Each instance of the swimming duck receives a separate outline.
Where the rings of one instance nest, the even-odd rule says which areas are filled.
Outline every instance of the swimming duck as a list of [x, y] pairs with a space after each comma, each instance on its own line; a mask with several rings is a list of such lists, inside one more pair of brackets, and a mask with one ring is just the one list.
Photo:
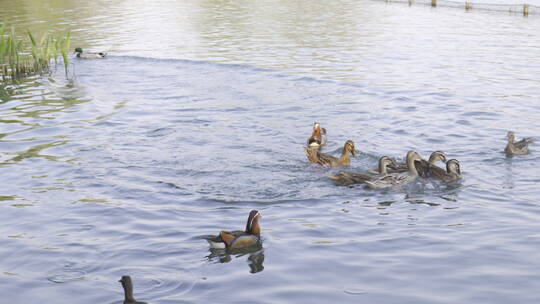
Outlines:
[[359, 184], [364, 183], [367, 181], [373, 180], [379, 176], [387, 175], [387, 166], [395, 162], [387, 156], [382, 156], [379, 160], [378, 175], [373, 175], [360, 173], [344, 172], [336, 173], [338, 174], [328, 175], [328, 177], [343, 185]]
[[256, 210], [252, 210], [248, 217], [246, 226], [245, 231], [221, 231], [219, 235], [212, 237], [206, 238], [212, 248], [225, 249], [236, 249], [250, 246], [256, 244], [260, 241], [260, 228], [259, 223], [260, 213]]
[[[430, 156], [428, 161], [423, 159], [415, 161], [415, 165], [418, 172], [420, 176], [425, 177], [425, 172], [428, 167], [437, 167], [436, 164], [439, 161], [446, 162], [446, 157], [443, 151], [434, 151]], [[399, 173], [408, 171], [407, 163], [399, 163], [401, 164], [392, 165], [388, 166], [388, 173]], [[444, 169], [440, 168], [439, 169], [444, 173]]]
[[132, 281], [130, 276], [126, 275], [123, 275], [119, 281], [122, 285], [124, 290], [125, 295], [124, 304], [149, 304], [146, 302], [136, 301], [133, 296], [133, 286]]
[[321, 127], [319, 123], [315, 122], [313, 125], [313, 129], [312, 134], [310, 138], [308, 138], [307, 143], [308, 148], [319, 150], [327, 143], [326, 129]]
[[83, 52], [82, 48], [79, 47], [75, 49], [76, 56], [77, 58], [92, 59], [99, 59], [103, 58], [108, 54], [104, 52], [93, 53]]
[[459, 161], [455, 159], [451, 159], [446, 162], [446, 171], [445, 173], [443, 169], [442, 175], [440, 171], [433, 171], [432, 175], [431, 176], [438, 179], [444, 181], [442, 182], [450, 183], [455, 181], [461, 178], [461, 174]]
[[533, 143], [533, 141], [529, 138], [523, 138], [522, 140], [515, 142], [515, 136], [514, 132], [510, 131], [509, 131], [506, 136], [508, 140], [508, 142], [504, 150], [507, 156], [528, 154], [529, 150], [528, 149], [528, 144]]
[[350, 165], [350, 160], [349, 153], [356, 157], [355, 147], [353, 141], [347, 140], [343, 148], [340, 158], [337, 158], [328, 154], [322, 153], [317, 150], [308, 148], [304, 148], [306, 154], [308, 159], [312, 163], [316, 163], [322, 165], [329, 165], [332, 167], [346, 166]]
[[446, 157], [443, 151], [434, 151], [430, 156], [429, 161], [423, 160], [424, 159], [415, 161], [415, 168], [417, 169], [419, 176], [426, 178], [431, 176], [434, 174], [444, 174], [447, 172], [442, 168], [435, 165], [439, 161], [446, 163]]
[[406, 160], [408, 168], [408, 171], [400, 173], [390, 173], [379, 177], [370, 181], [365, 182], [370, 188], [375, 189], [380, 189], [407, 184], [413, 181], [418, 177], [418, 173], [414, 164], [415, 160], [422, 160], [421, 156], [415, 151], [412, 150], [407, 153]]

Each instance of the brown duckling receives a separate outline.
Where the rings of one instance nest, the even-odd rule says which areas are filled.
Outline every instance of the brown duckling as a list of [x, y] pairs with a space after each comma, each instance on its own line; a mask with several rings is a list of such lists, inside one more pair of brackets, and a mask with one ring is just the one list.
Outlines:
[[360, 184], [374, 179], [378, 177], [383, 175], [387, 175], [387, 166], [395, 163], [387, 156], [382, 156], [379, 160], [378, 175], [373, 175], [369, 174], [346, 172], [342, 172], [335, 174], [328, 175], [328, 177], [343, 185]]
[[307, 139], [307, 147], [313, 149], [320, 150], [327, 142], [326, 129], [321, 127], [319, 123], [315, 122], [313, 125], [313, 129], [311, 137]]
[[260, 228], [259, 223], [260, 213], [256, 210], [252, 210], [249, 215], [247, 220], [246, 227], [244, 231], [221, 231], [219, 235], [212, 237], [206, 238], [212, 248], [225, 249], [236, 249], [250, 246], [256, 244], [260, 241]]
[[135, 300], [133, 296], [133, 286], [132, 281], [130, 276], [126, 275], [123, 275], [119, 281], [122, 285], [124, 290], [125, 298], [123, 303], [126, 304], [147, 304], [147, 302], [143, 302]]
[[506, 136], [508, 140], [508, 142], [504, 150], [507, 156], [528, 154], [529, 151], [528, 146], [530, 144], [534, 142], [529, 138], [523, 138], [522, 140], [515, 142], [515, 136], [514, 132], [510, 131], [509, 131]]
[[314, 149], [304, 148], [306, 154], [308, 159], [312, 163], [316, 163], [320, 165], [328, 165], [334, 167], [346, 166], [350, 165], [350, 160], [349, 153], [356, 157], [355, 147], [353, 141], [347, 140], [343, 148], [340, 158], [337, 158], [328, 154], [322, 153]]
[[415, 160], [422, 160], [421, 156], [415, 151], [412, 150], [407, 153], [406, 160], [408, 167], [408, 171], [400, 173], [391, 173], [384, 175], [378, 177], [369, 181], [364, 181], [368, 186], [373, 189], [380, 189], [403, 185], [409, 183], [413, 181], [418, 177], [418, 173], [414, 164]]

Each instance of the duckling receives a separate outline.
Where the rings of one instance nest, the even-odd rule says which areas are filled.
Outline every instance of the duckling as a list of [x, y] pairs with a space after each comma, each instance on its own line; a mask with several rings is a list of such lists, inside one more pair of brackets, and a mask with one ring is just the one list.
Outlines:
[[396, 173], [392, 173], [385, 175], [379, 177], [370, 181], [365, 182], [370, 188], [375, 189], [380, 189], [407, 184], [413, 181], [418, 177], [418, 173], [414, 164], [415, 160], [422, 160], [421, 156], [415, 151], [412, 150], [407, 153], [406, 160], [408, 168], [408, 172]]
[[[415, 166], [418, 171], [420, 176], [424, 177], [427, 168], [434, 167], [438, 168], [435, 164], [439, 161], [446, 162], [446, 157], [443, 151], [434, 151], [430, 156], [428, 162], [423, 159], [415, 161]], [[404, 164], [399, 164], [388, 167], [388, 173], [399, 173], [408, 171], [407, 163], [402, 163]], [[445, 169], [439, 168], [443, 173]]]
[[461, 178], [460, 164], [458, 160], [454, 159], [451, 159], [446, 162], [446, 172], [442, 171], [442, 175], [440, 171], [433, 171], [433, 177], [442, 180], [443, 182], [450, 183], [455, 181]]
[[146, 302], [136, 301], [133, 296], [133, 286], [132, 281], [130, 276], [126, 275], [123, 275], [119, 281], [122, 285], [124, 290], [125, 295], [124, 304], [149, 304]]
[[515, 142], [515, 136], [514, 132], [510, 131], [509, 131], [506, 136], [508, 140], [508, 142], [504, 150], [507, 156], [518, 155], [528, 154], [529, 150], [527, 145], [534, 142], [529, 138], [523, 138], [522, 140]]
[[321, 127], [319, 123], [315, 122], [313, 125], [313, 129], [312, 134], [310, 138], [308, 138], [307, 143], [308, 148], [319, 150], [327, 143], [326, 129]]
[[320, 165], [329, 165], [332, 167], [346, 166], [350, 165], [350, 161], [349, 152], [354, 156], [352, 157], [356, 156], [355, 147], [353, 141], [347, 140], [343, 148], [342, 153], [340, 158], [337, 158], [328, 154], [322, 153], [314, 149], [304, 148], [306, 154], [308, 159], [312, 163], [316, 163]]
[[379, 160], [378, 175], [373, 175], [360, 173], [344, 172], [336, 173], [338, 174], [328, 175], [329, 178], [334, 180], [339, 183], [344, 185], [359, 184], [372, 180], [380, 176], [387, 175], [387, 166], [395, 162], [387, 156], [382, 156]]
[[430, 156], [428, 161], [423, 160], [419, 160], [415, 161], [415, 166], [420, 176], [426, 178], [431, 176], [434, 174], [445, 174], [446, 172], [445, 170], [435, 165], [439, 161], [446, 163], [446, 157], [444, 152], [440, 151], [434, 151]]
[[104, 52], [93, 53], [83, 52], [82, 48], [79, 47], [75, 49], [76, 56], [77, 58], [90, 59], [99, 59], [103, 58], [108, 54]]
[[236, 249], [250, 246], [256, 244], [260, 241], [260, 228], [259, 223], [260, 213], [256, 210], [252, 210], [248, 217], [246, 226], [245, 231], [221, 231], [219, 235], [212, 237], [206, 238], [212, 248], [225, 249]]

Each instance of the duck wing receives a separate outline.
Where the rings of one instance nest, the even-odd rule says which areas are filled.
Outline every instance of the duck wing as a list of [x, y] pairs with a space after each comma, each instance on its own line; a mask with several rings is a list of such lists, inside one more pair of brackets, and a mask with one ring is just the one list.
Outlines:
[[525, 138], [519, 141], [514, 143], [514, 147], [518, 149], [523, 149], [527, 148], [528, 145], [534, 142], [529, 138]]
[[430, 177], [434, 177], [440, 179], [447, 174], [445, 170], [437, 166], [432, 164], [425, 160], [418, 160], [416, 161], [415, 162], [415, 166], [419, 176], [426, 178]]
[[361, 173], [343, 172], [341, 172], [336, 174], [330, 175], [328, 175], [328, 177], [343, 185], [358, 184], [364, 183], [370, 180], [375, 176]]

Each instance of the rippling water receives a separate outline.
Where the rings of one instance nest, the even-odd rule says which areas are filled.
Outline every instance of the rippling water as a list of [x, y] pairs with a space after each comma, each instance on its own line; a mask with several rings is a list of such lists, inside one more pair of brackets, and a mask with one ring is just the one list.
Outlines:
[[[135, 282], [135, 298], [153, 303], [539, 303], [540, 297], [539, 169], [539, 148], [533, 146], [530, 155], [508, 158], [503, 154], [506, 132], [513, 129], [519, 136], [537, 136], [540, 125], [540, 57], [540, 17], [502, 13], [388, 4], [375, 1], [266, 1], [254, 3], [248, 1], [138, 2], [19, 1], [17, 6], [7, 2], [0, 17], [34, 28], [73, 28], [74, 45], [111, 53], [106, 60], [72, 60], [72, 81], [65, 80], [62, 67], [48, 76], [29, 78], [19, 85], [0, 84], [0, 285], [5, 303], [121, 303], [120, 275], [130, 274]], [[381, 154], [402, 158], [410, 148], [425, 156], [438, 149], [461, 162], [464, 178], [451, 186], [426, 180], [389, 192], [334, 185], [325, 175], [337, 171], [308, 165], [302, 148], [316, 120], [329, 131], [329, 152], [337, 154], [347, 138], [354, 140], [360, 155], [351, 162], [353, 172], [373, 168]], [[259, 250], [227, 254], [209, 250], [201, 236], [227, 229], [241, 229], [251, 208], [262, 211], [263, 245]]]

